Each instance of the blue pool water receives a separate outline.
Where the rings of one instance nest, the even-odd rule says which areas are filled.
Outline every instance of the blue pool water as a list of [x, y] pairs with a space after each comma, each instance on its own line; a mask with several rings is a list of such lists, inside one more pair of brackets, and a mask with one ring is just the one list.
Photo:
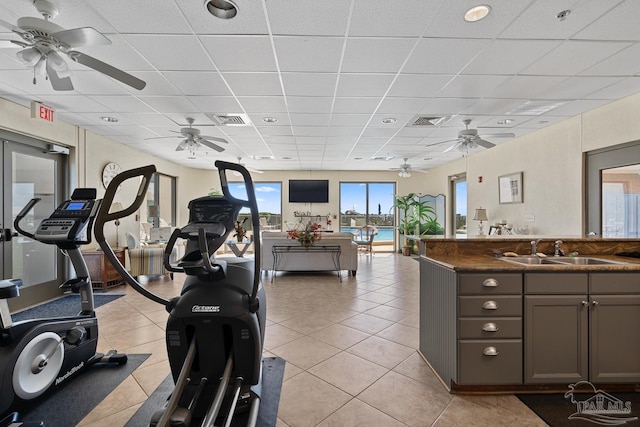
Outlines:
[[[393, 241], [395, 229], [391, 228], [378, 228], [378, 233], [374, 240], [377, 241]], [[342, 227], [339, 232], [346, 232], [355, 233], [359, 228]]]

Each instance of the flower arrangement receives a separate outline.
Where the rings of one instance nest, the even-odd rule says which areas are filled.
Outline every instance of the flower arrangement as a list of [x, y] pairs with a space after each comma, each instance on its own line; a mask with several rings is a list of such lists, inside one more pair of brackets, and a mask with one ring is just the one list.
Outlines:
[[296, 228], [287, 231], [288, 238], [293, 240], [297, 240], [303, 245], [309, 245], [321, 239], [321, 235], [319, 231], [321, 229], [321, 225], [317, 223], [313, 223], [309, 222], [304, 228], [301, 223], [298, 223]]

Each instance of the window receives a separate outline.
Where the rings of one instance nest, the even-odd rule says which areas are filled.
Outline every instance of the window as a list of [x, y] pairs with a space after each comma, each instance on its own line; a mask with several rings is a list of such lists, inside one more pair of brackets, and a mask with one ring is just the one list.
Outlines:
[[[282, 226], [282, 182], [254, 182], [255, 193], [260, 219], [261, 230], [281, 230]], [[232, 196], [243, 200], [247, 200], [246, 188], [244, 183], [229, 183], [229, 190]], [[240, 213], [239, 220], [243, 217], [249, 218], [244, 225], [245, 230], [252, 230], [250, 214], [248, 208], [243, 208]]]
[[141, 206], [141, 218], [147, 221], [141, 221], [141, 240], [147, 240], [152, 239], [151, 234], [151, 228], [166, 227], [175, 227], [177, 219], [176, 214], [176, 178], [165, 174], [155, 173], [151, 179], [147, 190], [146, 203]]
[[389, 245], [393, 245], [394, 239], [394, 229], [395, 218], [394, 205], [395, 183], [340, 183], [340, 223], [339, 232], [353, 232], [359, 227], [366, 225], [375, 225], [378, 229], [378, 234], [375, 239], [376, 242], [384, 242]]
[[453, 232], [456, 234], [467, 234], [467, 186], [466, 175], [463, 174], [450, 177], [451, 184], [452, 202], [453, 206], [451, 211], [453, 216], [452, 220], [453, 228]]

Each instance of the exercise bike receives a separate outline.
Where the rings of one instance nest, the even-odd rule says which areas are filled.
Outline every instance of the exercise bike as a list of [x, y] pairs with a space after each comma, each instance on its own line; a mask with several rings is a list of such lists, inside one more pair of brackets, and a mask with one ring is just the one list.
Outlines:
[[[163, 305], [169, 313], [166, 329], [166, 346], [175, 389], [163, 408], [155, 414], [150, 422], [152, 426], [230, 425], [235, 414], [246, 417], [248, 426], [254, 426], [258, 417], [262, 380], [262, 355], [266, 316], [266, 296], [260, 280], [260, 266], [253, 263], [260, 260], [259, 216], [252, 180], [247, 170], [239, 164], [216, 161], [215, 165], [218, 169], [223, 195], [197, 198], [189, 202], [189, 224], [174, 230], [164, 252], [164, 265], [169, 271], [185, 273], [186, 277], [180, 295], [168, 300], [151, 292], [148, 285], [144, 287], [126, 271], [105, 239], [103, 231], [105, 223], [133, 214], [144, 200], [151, 177], [155, 170], [154, 165], [123, 172], [113, 179], [107, 189], [95, 222], [95, 237], [108, 259], [131, 286], [145, 297]], [[255, 259], [233, 258], [216, 259], [214, 253], [226, 240], [242, 207], [250, 208], [254, 234]], [[109, 213], [108, 209], [119, 185], [131, 178], [142, 178], [135, 200], [124, 210]], [[227, 182], [226, 171], [237, 171], [243, 176], [248, 200], [241, 200], [231, 196]], [[186, 240], [187, 244], [184, 256], [174, 266], [170, 262], [170, 255], [178, 238]]]
[[41, 199], [32, 198], [17, 216], [13, 225], [20, 234], [45, 244], [55, 245], [70, 258], [77, 277], [66, 281], [60, 288], [80, 293], [81, 311], [75, 316], [34, 319], [12, 323], [6, 299], [19, 296], [19, 287], [23, 282], [18, 279], [0, 281], [0, 420], [14, 422], [17, 418], [15, 413], [26, 407], [30, 402], [44, 394], [56, 390], [95, 363], [111, 363], [124, 364], [127, 360], [126, 354], [118, 354], [114, 349], [106, 354], [96, 353], [98, 338], [98, 324], [94, 308], [93, 290], [87, 267], [80, 251], [80, 246], [91, 242], [91, 228], [100, 204], [96, 197], [96, 189], [75, 189], [71, 198], [57, 207], [50, 217], [42, 221], [34, 233], [24, 230], [20, 223]]

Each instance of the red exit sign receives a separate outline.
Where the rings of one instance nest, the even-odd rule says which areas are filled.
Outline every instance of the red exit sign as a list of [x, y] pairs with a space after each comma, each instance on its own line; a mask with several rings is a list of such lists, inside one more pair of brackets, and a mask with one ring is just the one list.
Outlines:
[[31, 117], [36, 119], [45, 121], [50, 123], [54, 123], [56, 117], [54, 109], [38, 102], [32, 100], [31, 105]]

